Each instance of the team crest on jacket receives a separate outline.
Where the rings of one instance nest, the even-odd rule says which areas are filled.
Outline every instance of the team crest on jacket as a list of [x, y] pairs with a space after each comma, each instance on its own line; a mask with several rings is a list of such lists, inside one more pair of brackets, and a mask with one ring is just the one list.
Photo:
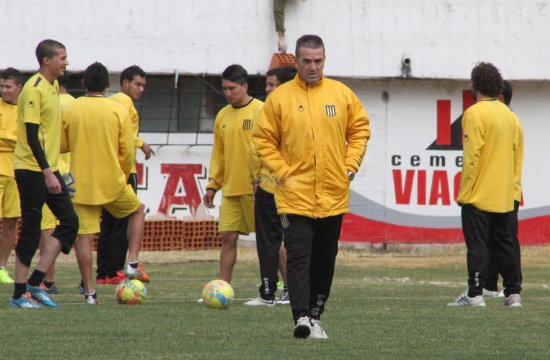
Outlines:
[[252, 126], [252, 120], [250, 119], [243, 119], [242, 128], [244, 130], [251, 130]]
[[334, 105], [325, 105], [326, 116], [327, 115], [329, 117], [335, 117], [336, 115], [336, 106]]

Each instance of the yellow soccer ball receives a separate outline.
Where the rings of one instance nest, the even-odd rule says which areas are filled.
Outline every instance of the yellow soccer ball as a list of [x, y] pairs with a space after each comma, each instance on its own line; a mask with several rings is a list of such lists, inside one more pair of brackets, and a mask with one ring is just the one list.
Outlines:
[[147, 293], [147, 289], [141, 280], [135, 279], [128, 280], [130, 279], [124, 281], [117, 286], [116, 291], [117, 301], [122, 304], [139, 304], [143, 303], [146, 297]]
[[233, 300], [234, 298], [234, 290], [230, 284], [223, 280], [217, 279], [209, 282], [205, 285], [202, 291], [202, 296], [203, 302], [207, 307], [215, 309], [227, 309]]

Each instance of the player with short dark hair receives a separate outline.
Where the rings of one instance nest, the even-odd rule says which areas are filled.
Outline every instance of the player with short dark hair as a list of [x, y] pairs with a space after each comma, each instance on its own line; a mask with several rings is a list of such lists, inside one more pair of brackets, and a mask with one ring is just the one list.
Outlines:
[[16, 238], [17, 221], [21, 215], [19, 195], [14, 173], [14, 151], [17, 139], [16, 125], [17, 117], [17, 108], [18, 98], [22, 88], [22, 75], [18, 70], [10, 67], [4, 70], [0, 77], [0, 90], [1, 94], [0, 103], [0, 217], [2, 221], [2, 230], [0, 238], [0, 283], [14, 283], [13, 279], [10, 277], [6, 266], [8, 258]]
[[324, 339], [328, 338], [319, 321], [330, 294], [343, 215], [349, 211], [349, 187], [364, 158], [370, 133], [368, 117], [357, 96], [345, 85], [337, 81], [324, 77], [325, 50], [322, 39], [315, 35], [303, 35], [296, 43], [298, 76], [277, 88], [267, 98], [252, 136], [257, 151], [264, 164], [277, 181], [275, 200], [283, 229], [285, 246], [287, 250], [287, 278], [294, 325], [294, 337]]
[[62, 150], [71, 150], [71, 171], [75, 180], [75, 193], [73, 201], [80, 223], [75, 249], [79, 267], [84, 285], [86, 302], [93, 305], [97, 304], [97, 297], [92, 278], [93, 256], [93, 235], [100, 230], [100, 223], [101, 210], [104, 209], [117, 218], [129, 216], [128, 237], [130, 243], [128, 261], [137, 263], [139, 250], [143, 236], [144, 216], [144, 208], [127, 179], [134, 163], [134, 138], [128, 111], [121, 105], [110, 99], [104, 97], [105, 90], [108, 85], [108, 72], [104, 65], [96, 62], [87, 67], [82, 81], [87, 89], [86, 95], [75, 100], [64, 108], [63, 117]]
[[[120, 84], [121, 88], [128, 86], [130, 84], [126, 84], [132, 82], [136, 80], [136, 77], [142, 78], [146, 78], [146, 72], [137, 65], [133, 65], [126, 68], [121, 72], [120, 77]], [[136, 84], [136, 87], [142, 87], [141, 92], [142, 93], [144, 88], [144, 84], [142, 85], [140, 80], [140, 84]]]
[[447, 305], [452, 306], [485, 306], [483, 291], [487, 277], [490, 259], [493, 254], [500, 264], [506, 265], [501, 268], [504, 281], [505, 306], [521, 306], [521, 270], [518, 249], [514, 244], [510, 223], [510, 213], [514, 211], [514, 200], [518, 174], [517, 164], [520, 159], [518, 122], [516, 117], [508, 107], [497, 99], [502, 90], [502, 78], [499, 70], [493, 64], [481, 62], [471, 72], [472, 88], [476, 95], [477, 103], [469, 107], [465, 112], [462, 119], [463, 139], [463, 166], [457, 203], [462, 207], [462, 226], [467, 249], [468, 289], [454, 302]]
[[209, 179], [206, 192], [203, 198], [204, 205], [208, 208], [214, 208], [213, 200], [217, 191], [222, 190], [222, 202], [219, 219], [219, 228], [222, 245], [220, 252], [220, 278], [230, 283], [233, 269], [237, 258], [237, 243], [239, 234], [247, 234], [254, 231], [254, 204], [252, 179], [249, 162], [249, 157], [251, 150], [250, 136], [252, 129], [254, 114], [258, 112], [264, 103], [248, 95], [248, 75], [246, 70], [240, 65], [233, 64], [226, 68], [222, 74], [222, 90], [228, 104], [218, 112], [214, 125], [214, 140], [210, 164]]
[[[117, 219], [104, 209], [102, 213], [101, 231], [98, 238], [97, 255], [97, 272], [96, 283], [101, 284], [117, 284], [124, 280], [128, 273], [146, 282], [150, 281], [149, 276], [143, 267], [138, 266], [136, 262], [129, 262], [123, 271], [129, 244], [129, 240], [127, 236], [129, 217]], [[146, 72], [136, 65], [132, 65], [121, 72], [120, 79], [121, 91], [109, 97], [125, 107], [129, 111], [134, 137], [135, 149], [140, 148], [145, 155], [145, 159], [149, 159], [153, 152], [149, 145], [139, 137], [139, 116], [133, 101], [140, 100], [145, 90], [146, 80]], [[137, 186], [136, 153], [134, 148], [133, 155], [133, 165], [127, 180], [137, 194]]]
[[[269, 170], [262, 166], [253, 148], [252, 158], [254, 182], [255, 202], [254, 209], [256, 229], [256, 241], [260, 270], [261, 284], [259, 290], [259, 297], [243, 304], [249, 306], [272, 306], [276, 304], [290, 304], [286, 275], [286, 250], [282, 244], [283, 233], [274, 198], [275, 181], [269, 174]], [[266, 94], [270, 94], [279, 86], [295, 77], [297, 70], [294, 66], [270, 69], [266, 75]], [[278, 267], [283, 281], [283, 291], [276, 302], [275, 295], [278, 285]], [[256, 116], [253, 122], [257, 122]]]
[[[26, 82], [20, 95], [18, 104], [17, 141], [14, 164], [15, 176], [20, 194], [22, 219], [20, 237], [16, 248], [15, 277], [14, 293], [10, 304], [12, 307], [35, 308], [41, 306], [31, 301], [30, 296], [49, 307], [57, 307], [56, 303], [51, 300], [45, 290], [40, 287], [46, 272], [60, 252], [69, 253], [75, 240], [78, 229], [78, 218], [73, 208], [70, 196], [58, 169], [61, 130], [59, 92], [57, 78], [63, 75], [68, 64], [66, 48], [60, 43], [53, 40], [44, 40], [37, 47], [36, 52], [40, 70]], [[52, 235], [45, 239], [44, 249], [34, 270], [27, 282], [27, 272], [40, 241], [41, 225], [41, 210], [45, 202], [59, 221]]]

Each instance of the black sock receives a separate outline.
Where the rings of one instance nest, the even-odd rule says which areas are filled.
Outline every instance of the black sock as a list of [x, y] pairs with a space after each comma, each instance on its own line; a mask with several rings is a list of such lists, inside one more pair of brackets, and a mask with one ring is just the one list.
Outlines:
[[21, 297], [22, 295], [26, 293], [26, 283], [15, 283], [13, 297], [13, 299], [17, 299]]
[[482, 289], [475, 289], [469, 288], [467, 295], [469, 298], [473, 298], [477, 296], [482, 295]]
[[45, 286], [49, 289], [55, 284], [55, 282], [45, 281], [43, 282]]
[[131, 262], [133, 263], [128, 263], [129, 266], [133, 268], [137, 268], [138, 266], [138, 262]]
[[43, 281], [45, 277], [45, 273], [38, 270], [34, 270], [31, 276], [27, 281], [29, 285], [34, 286], [39, 286], [42, 281]]

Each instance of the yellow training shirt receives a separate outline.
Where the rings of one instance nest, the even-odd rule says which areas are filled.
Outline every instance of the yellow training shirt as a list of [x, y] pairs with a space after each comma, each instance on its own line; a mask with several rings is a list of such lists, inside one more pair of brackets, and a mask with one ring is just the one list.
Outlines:
[[[138, 113], [134, 105], [132, 98], [122, 92], [119, 92], [109, 97], [113, 100], [120, 104], [129, 111], [135, 146], [137, 148], [143, 147], [144, 142], [139, 136], [139, 118]], [[133, 156], [134, 160], [133, 167], [131, 173], [137, 173], [135, 165], [136, 159], [136, 149], [134, 148]]]
[[462, 118], [463, 136], [463, 165], [460, 188], [457, 202], [463, 204], [470, 204], [483, 211], [499, 213], [511, 212], [514, 208], [514, 200], [516, 181], [516, 169], [519, 158], [519, 138], [515, 115], [506, 105], [494, 99], [483, 99], [467, 109]]
[[240, 107], [226, 106], [217, 114], [214, 126], [214, 142], [210, 164], [209, 181], [207, 189], [222, 190], [222, 196], [235, 196], [253, 194], [251, 167], [249, 163], [250, 159], [251, 145], [250, 138], [252, 130], [254, 114], [263, 104], [262, 100], [252, 99], [249, 103]]
[[132, 148], [135, 150], [131, 126], [128, 116], [128, 112], [119, 104], [105, 97], [84, 96], [77, 99], [65, 107], [63, 113], [63, 123], [62, 150], [71, 150], [71, 160], [70, 169], [75, 179], [75, 195], [72, 202], [79, 204], [92, 205], [101, 205], [109, 203], [118, 198], [126, 185], [128, 175], [133, 163]]
[[[70, 152], [66, 152], [60, 154], [58, 162], [58, 167], [60, 174], [64, 174], [70, 171]], [[75, 100], [75, 99], [72, 95], [68, 94], [60, 94], [60, 101], [61, 111], [63, 114], [63, 110], [66, 105]]]
[[7, 103], [2, 99], [0, 97], [0, 175], [5, 176], [14, 177], [14, 151], [17, 139], [16, 123], [17, 117], [17, 105]]
[[52, 85], [41, 73], [35, 73], [25, 84], [19, 96], [18, 103], [17, 132], [18, 139], [15, 149], [14, 168], [36, 171], [42, 171], [35, 158], [31, 150], [27, 141], [26, 123], [31, 123], [39, 125], [39, 141], [45, 153], [46, 159], [50, 167], [54, 170], [58, 170], [58, 161], [60, 145], [61, 124], [60, 115], [59, 90], [57, 79]]

